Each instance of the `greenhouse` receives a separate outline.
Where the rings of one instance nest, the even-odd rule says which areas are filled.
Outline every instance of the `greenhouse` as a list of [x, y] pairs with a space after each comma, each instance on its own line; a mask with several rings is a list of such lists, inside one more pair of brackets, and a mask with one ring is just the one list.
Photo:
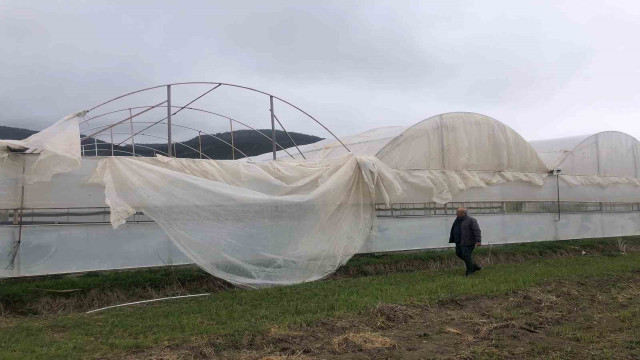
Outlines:
[[[167, 157], [116, 156], [113, 141], [104, 141], [110, 156], [82, 156], [81, 132], [90, 140], [106, 130], [127, 123], [134, 137], [132, 109], [123, 122], [102, 125], [95, 134], [82, 129], [92, 111], [73, 114], [24, 141], [3, 141], [0, 180], [0, 276], [21, 276], [194, 263], [216, 276], [241, 286], [256, 287], [296, 283], [324, 278], [357, 253], [386, 252], [448, 247], [449, 228], [457, 207], [465, 206], [481, 224], [486, 244], [556, 240], [640, 234], [640, 181], [638, 174], [639, 141], [621, 132], [605, 132], [587, 136], [529, 142], [508, 126], [488, 116], [463, 112], [436, 115], [409, 127], [389, 126], [341, 138], [331, 137], [319, 142], [284, 149], [272, 137], [274, 151], [263, 155], [225, 161], [171, 157], [171, 135], [173, 108], [170, 103], [144, 108], [166, 111], [166, 118], [156, 123], [169, 127]], [[262, 92], [271, 99], [272, 128], [275, 132], [274, 101], [288, 102]]]

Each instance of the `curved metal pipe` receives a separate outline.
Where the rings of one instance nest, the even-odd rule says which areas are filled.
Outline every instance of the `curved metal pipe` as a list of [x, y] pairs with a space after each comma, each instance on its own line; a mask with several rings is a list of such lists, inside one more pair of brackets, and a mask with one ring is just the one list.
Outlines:
[[[224, 143], [225, 144], [230, 146], [236, 150], [244, 156], [250, 161], [252, 161], [250, 157], [246, 154], [237, 148], [233, 145], [218, 137], [209, 133], [186, 126], [178, 124], [171, 124], [174, 126], [183, 128], [199, 132], [199, 133], [207, 135], [212, 137]], [[133, 122], [139, 124], [160, 124], [164, 125], [165, 123], [152, 122], [138, 121]], [[214, 160], [205, 154], [198, 150], [196, 150], [199, 154], [203, 155], [209, 159]], [[91, 138], [81, 134], [81, 141]], [[120, 135], [129, 135], [129, 133], [114, 133]], [[106, 135], [101, 133], [94, 136], [94, 137]], [[123, 140], [125, 141], [120, 142], [117, 146], [118, 146], [128, 139]], [[100, 127], [96, 127], [88, 130], [96, 129]], [[117, 110], [119, 111], [128, 110], [128, 109]], [[184, 144], [180, 143], [182, 146], [188, 146]], [[82, 145], [83, 147], [89, 145]], [[142, 134], [140, 132], [136, 134]]]
[[[168, 156], [168, 154], [167, 153], [157, 149], [142, 145], [140, 145], [136, 144], [136, 146], [147, 149], [152, 150], [158, 153], [160, 153], [166, 156]], [[85, 145], [81, 145], [81, 147], [90, 146], [94, 146], [94, 144], [83, 144]], [[107, 143], [102, 143], [105, 144]], [[114, 151], [116, 151], [115, 149]], [[136, 156], [138, 156], [137, 154]]]
[[197, 84], [204, 85], [214, 85], [234, 87], [252, 91], [266, 95], [278, 100], [296, 109], [317, 123], [333, 136], [348, 152], [351, 152], [349, 148], [332, 132], [323, 124], [308, 113], [295, 105], [283, 99], [269, 93], [253, 88], [234, 84], [217, 82], [179, 82], [161, 85], [160, 85], [142, 89], [125, 94], [112, 99], [95, 106], [87, 110], [87, 113], [92, 111], [102, 106], [122, 98], [145, 91], [156, 89], [169, 86], [188, 85], [193, 85]]
[[[172, 126], [174, 126], [184, 128], [191, 130], [196, 131], [203, 134], [208, 135], [230, 146], [246, 157], [247, 159], [251, 161], [251, 158], [246, 154], [231, 144], [220, 138], [214, 135], [210, 134], [206, 132], [182, 125], [178, 124], [172, 124]], [[145, 124], [144, 123], [160, 124], [165, 125], [166, 123], [145, 122], [141, 122], [140, 121], [136, 122], [133, 123]], [[215, 160], [210, 158], [205, 154], [199, 151], [197, 151], [201, 154], [212, 160]], [[128, 135], [128, 133], [124, 133], [122, 134]]]
[[[114, 149], [113, 152], [118, 152], [127, 154], [139, 157], [141, 157], [141, 155], [134, 154], [131, 152], [126, 151], [122, 150], [118, 150]], [[110, 147], [109, 149], [98, 149], [98, 152], [103, 151], [111, 151]], [[80, 145], [83, 147], [88, 146], [92, 146], [95, 144], [86, 144], [84, 145]], [[103, 144], [98, 144], [100, 145], [104, 144], [107, 145], [107, 143], [101, 143]]]
[[[272, 142], [272, 139], [258, 130], [250, 126], [245, 123], [222, 114], [221, 114], [206, 110], [197, 108], [189, 107], [172, 106], [172, 108], [178, 108], [201, 112], [224, 118], [226, 119], [242, 125], [256, 132], [265, 138]], [[104, 115], [111, 114], [122, 111], [127, 111], [130, 109], [143, 109], [150, 108], [153, 106], [140, 106], [134, 107], [126, 108], [99, 115], [93, 118], [97, 118]], [[276, 141], [276, 146], [282, 150], [292, 158], [295, 159], [295, 157], [290, 153], [281, 145]], [[159, 124], [166, 119], [163, 119], [157, 122], [135, 122], [138, 123], [146, 123]], [[160, 105], [156, 108], [166, 108], [168, 105]], [[233, 146], [233, 148], [237, 150], [241, 153], [247, 157], [249, 157], [240, 151], [237, 147]], [[137, 132], [134, 136], [143, 131], [149, 128], [149, 127]], [[128, 140], [128, 138], [119, 143], [119, 145]], [[200, 131], [195, 129], [191, 130]]]
[[[186, 126], [178, 124], [171, 124], [175, 126], [195, 131], [203, 134], [208, 135], [232, 147], [247, 158], [251, 162], [251, 157], [232, 145], [220, 138], [216, 136], [203, 131]], [[176, 143], [189, 148], [198, 152], [198, 154], [203, 155], [209, 160], [213, 160], [208, 155], [185, 144], [178, 142], [174, 142]], [[81, 142], [88, 139], [92, 139], [96, 137], [108, 135], [100, 133], [93, 136], [94, 137], [89, 137], [85, 135], [81, 135]], [[157, 123], [150, 121], [134, 121], [134, 124], [161, 124], [163, 125], [167, 123]], [[129, 135], [129, 133], [113, 133], [119, 135]], [[101, 127], [96, 127], [88, 130], [99, 129]], [[118, 146], [129, 139], [126, 139], [116, 146]], [[81, 147], [89, 146], [94, 144], [86, 144]], [[137, 134], [149, 136], [151, 135], [139, 133]], [[118, 111], [124, 111], [129, 109], [123, 109]]]
[[[174, 141], [173, 143], [175, 144], [179, 144], [192, 150], [196, 151], [196, 152], [201, 154], [208, 158], [209, 160], [213, 160], [205, 154], [204, 153], [200, 153], [198, 150], [191, 147], [183, 143]], [[144, 136], [156, 138], [164, 140], [167, 140], [167, 138], [165, 138], [158, 136], [147, 134], [142, 133], [141, 136]]]
[[[208, 135], [230, 146], [246, 157], [247, 159], [251, 161], [251, 159], [248, 155], [241, 151], [233, 145], [220, 138], [215, 136], [215, 135], [210, 134], [203, 131], [192, 128], [182, 125], [177, 124], [173, 124], [171, 125], [175, 126], [188, 129], [195, 131], [197, 131], [203, 134]], [[202, 153], [201, 153], [201, 154], [205, 155]]]

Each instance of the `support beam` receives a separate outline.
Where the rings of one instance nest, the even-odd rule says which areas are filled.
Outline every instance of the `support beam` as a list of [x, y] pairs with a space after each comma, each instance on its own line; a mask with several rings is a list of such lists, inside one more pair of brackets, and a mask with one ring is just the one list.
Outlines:
[[168, 152], [169, 157], [173, 156], [172, 151], [172, 143], [171, 122], [171, 114], [172, 116], [171, 109], [171, 85], [167, 85], [167, 120], [168, 136], [167, 135], [168, 142], [168, 149], [167, 154]]
[[[21, 181], [21, 197], [20, 208], [18, 214], [19, 227], [18, 234], [18, 239], [10, 253], [11, 259], [9, 266], [13, 268], [14, 276], [19, 276], [21, 271], [20, 268], [20, 251], [22, 239], [23, 220], [24, 204], [25, 181], [26, 157], [23, 153], [22, 157], [23, 159], [23, 167]], [[15, 225], [16, 213], [14, 210], [14, 223]]]
[[162, 102], [156, 105], [149, 107], [145, 110], [138, 113], [134, 115], [117, 122], [89, 135], [83, 137], [83, 141], [85, 139], [91, 138], [106, 131], [131, 119], [138, 116], [143, 114], [157, 107], [166, 103], [166, 101], [162, 101]]
[[[192, 108], [188, 108], [188, 106], [214, 90], [221, 86], [222, 85], [218, 85], [199, 96], [187, 104], [181, 107], [176, 111], [171, 114], [174, 115], [174, 116], [186, 108], [193, 110]], [[146, 130], [156, 125], [161, 123], [167, 119], [167, 117], [166, 117], [157, 121], [146, 127], [134, 134], [134, 136], [141, 133]], [[119, 144], [118, 145], [122, 144], [123, 143], [129, 139], [125, 139]], [[168, 110], [172, 107], [168, 106]]]
[[129, 109], [130, 117], [130, 125], [131, 135], [131, 139], [132, 153], [134, 157], [135, 155], [135, 149], [134, 134], [134, 130], [133, 119], [131, 111], [131, 109]]
[[233, 126], [233, 122], [230, 118], [229, 120], [230, 126], [231, 145], [232, 155], [232, 159], [235, 160], [235, 150], [234, 139]]
[[276, 120], [282, 129], [289, 138], [296, 148], [301, 156], [302, 156], [302, 158], [306, 160], [306, 158], [299, 148], [298, 146], [292, 137], [287, 131], [284, 127], [283, 125], [275, 114], [274, 112], [275, 121]]
[[276, 160], [276, 153], [277, 149], [276, 144], [276, 139], [275, 122], [274, 107], [273, 96], [270, 96], [270, 107], [271, 117], [272, 137], [272, 142], [273, 148], [272, 146], [273, 156], [273, 160]]

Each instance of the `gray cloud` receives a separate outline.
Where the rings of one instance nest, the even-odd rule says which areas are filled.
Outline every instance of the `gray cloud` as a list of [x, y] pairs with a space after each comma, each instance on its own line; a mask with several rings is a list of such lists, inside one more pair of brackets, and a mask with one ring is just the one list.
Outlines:
[[[0, 1], [0, 121], [4, 125], [41, 129], [62, 116], [132, 90], [175, 81], [222, 81], [255, 87], [279, 95], [311, 113], [340, 135], [388, 125], [409, 125], [435, 114], [450, 111], [473, 111], [487, 114], [508, 124], [529, 139], [557, 137], [613, 129], [640, 137], [640, 124], [634, 121], [640, 110], [636, 88], [640, 78], [637, 68], [640, 47], [634, 37], [640, 30], [640, 7], [631, 1], [600, 4], [572, 1], [551, 3], [496, 1], [463, 2], [383, 1], [353, 2], [245, 1], [230, 3], [201, 1], [179, 2], [138, 1], [133, 4], [95, 1], [55, 2], [43, 1], [22, 2]], [[268, 99], [222, 88], [195, 103], [199, 106], [227, 114], [262, 128], [269, 126]], [[281, 117], [290, 130], [328, 136], [321, 128], [277, 104]], [[176, 120], [212, 132], [225, 130], [228, 125], [221, 119], [183, 112]], [[104, 110], [161, 102], [163, 90], [134, 97]], [[174, 104], [184, 104], [210, 87], [174, 88]], [[151, 121], [163, 115], [162, 109], [144, 118]], [[191, 136], [188, 132], [178, 131], [178, 136]]]

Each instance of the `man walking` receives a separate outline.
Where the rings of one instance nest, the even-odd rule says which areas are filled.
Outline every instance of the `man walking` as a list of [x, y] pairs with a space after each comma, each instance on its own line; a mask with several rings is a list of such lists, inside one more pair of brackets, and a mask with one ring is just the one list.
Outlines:
[[451, 229], [449, 243], [455, 243], [456, 247], [456, 255], [465, 262], [466, 267], [466, 271], [465, 275], [468, 276], [481, 269], [481, 267], [474, 263], [472, 257], [472, 253], [476, 246], [481, 246], [481, 231], [476, 219], [467, 215], [467, 209], [462, 207], [457, 209], [456, 214], [456, 218]]

